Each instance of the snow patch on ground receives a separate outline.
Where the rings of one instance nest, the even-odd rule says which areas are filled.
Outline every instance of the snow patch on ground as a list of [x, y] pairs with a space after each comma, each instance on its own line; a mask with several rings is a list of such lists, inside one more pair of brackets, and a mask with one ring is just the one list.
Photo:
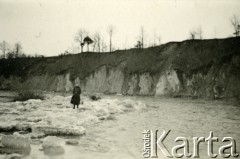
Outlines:
[[[81, 104], [78, 109], [73, 109], [73, 106], [70, 104], [71, 96], [63, 96], [47, 94], [45, 100], [33, 99], [22, 102], [0, 103], [0, 132], [10, 133], [14, 135], [6, 135], [0, 133], [1, 139], [3, 138], [4, 144], [9, 147], [8, 143], [6, 139], [19, 138], [19, 141], [25, 140], [28, 141], [28, 154], [31, 149], [29, 145], [38, 145], [42, 144], [43, 151], [45, 155], [64, 154], [64, 146], [59, 144], [58, 140], [60, 140], [67, 136], [70, 137], [85, 135], [87, 131], [83, 126], [90, 124], [98, 123], [104, 120], [116, 120], [116, 114], [140, 110], [146, 108], [145, 104], [128, 99], [120, 100], [116, 99], [103, 98], [93, 102], [89, 97], [83, 96], [81, 98]], [[16, 144], [18, 149], [25, 148], [24, 145], [16, 140], [16, 143], [12, 142], [11, 144]], [[73, 145], [79, 142], [70, 140], [65, 144], [69, 143]], [[10, 145], [14, 150], [14, 145]]]
[[104, 98], [97, 101], [93, 101], [86, 96], [82, 96], [81, 103], [82, 103], [79, 107], [79, 109], [73, 109], [73, 106], [70, 104], [71, 96], [66, 96], [52, 95], [48, 94], [46, 100], [32, 99], [22, 102], [1, 103], [0, 112], [1, 113], [0, 120], [0, 131], [20, 131], [29, 129], [46, 134], [57, 135], [78, 135], [86, 133], [83, 125], [88, 124], [101, 122], [99, 121], [104, 120], [112, 120], [116, 119], [114, 116], [115, 114], [133, 111], [145, 108], [146, 107], [144, 104], [128, 99], [122, 100], [116, 99], [112, 99]]

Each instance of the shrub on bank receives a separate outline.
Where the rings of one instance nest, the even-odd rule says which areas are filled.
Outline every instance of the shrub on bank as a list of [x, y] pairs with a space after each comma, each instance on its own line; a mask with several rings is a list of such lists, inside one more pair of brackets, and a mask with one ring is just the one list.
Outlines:
[[19, 91], [18, 94], [14, 99], [14, 101], [26, 101], [30, 99], [39, 99], [43, 100], [44, 98], [44, 94], [43, 96], [42, 92], [36, 91]]

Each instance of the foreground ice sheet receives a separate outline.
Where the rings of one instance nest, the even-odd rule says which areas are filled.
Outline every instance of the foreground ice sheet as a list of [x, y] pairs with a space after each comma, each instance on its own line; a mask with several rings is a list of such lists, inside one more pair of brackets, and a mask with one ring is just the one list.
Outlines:
[[[45, 143], [50, 140], [54, 142], [54, 136], [59, 136], [66, 139], [66, 136], [80, 136], [85, 135], [87, 131], [84, 127], [84, 125], [95, 124], [100, 122], [104, 120], [116, 120], [115, 115], [120, 113], [131, 112], [135, 110], [140, 110], [145, 108], [146, 106], [142, 103], [127, 99], [123, 100], [106, 98], [101, 99], [97, 101], [93, 101], [88, 97], [82, 97], [82, 103], [79, 107], [79, 109], [73, 109], [73, 107], [70, 103], [71, 96], [61, 96], [47, 95], [46, 100], [32, 99], [24, 102], [20, 102], [0, 103], [0, 132], [5, 132], [12, 133], [16, 136], [22, 136], [24, 140], [26, 138], [31, 140], [32, 144], [36, 144], [35, 140], [40, 141], [36, 143]], [[52, 154], [47, 152], [46, 151], [47, 147], [43, 145], [45, 154]], [[3, 138], [5, 142], [6, 135], [2, 134], [0, 139]], [[57, 149], [62, 153], [58, 153], [61, 154], [65, 151], [61, 148]], [[43, 141], [40, 139], [47, 136], [51, 139], [46, 138]], [[12, 136], [7, 135], [8, 138]], [[5, 145], [9, 143], [4, 142]], [[13, 133], [15, 132], [20, 132], [18, 133]]]
[[0, 130], [5, 131], [18, 130], [18, 131], [31, 129], [35, 133], [42, 132], [48, 135], [81, 135], [85, 133], [85, 129], [81, 125], [92, 123], [96, 123], [103, 120], [111, 118], [114, 114], [132, 111], [146, 107], [144, 104], [130, 100], [107, 99], [103, 99], [96, 101], [92, 101], [86, 97], [82, 98], [83, 104], [79, 105], [79, 109], [73, 109], [73, 107], [70, 103], [71, 96], [63, 97], [65, 96], [55, 96], [49, 95], [47, 99], [42, 101], [37, 99], [38, 100], [31, 99], [27, 101], [23, 102], [2, 103], [0, 109], [0, 114], [2, 114], [0, 118]]
[[[162, 131], [163, 130], [171, 130], [171, 132], [164, 142], [168, 150], [177, 144], [173, 140], [180, 135], [191, 140], [193, 136], [200, 137], [208, 137], [209, 131], [213, 131], [214, 135], [220, 139], [226, 136], [231, 136], [236, 140], [237, 146], [237, 152], [240, 152], [239, 146], [240, 142], [240, 109], [239, 105], [217, 101], [192, 100], [188, 99], [171, 99], [165, 98], [143, 97], [109, 96], [104, 96], [102, 100], [98, 101], [91, 101], [87, 98], [83, 97], [84, 104], [80, 106], [79, 110], [73, 110], [68, 100], [71, 97], [53, 96], [49, 96], [49, 99], [42, 101], [37, 104], [25, 104], [17, 103], [5, 104], [1, 106], [0, 113], [7, 112], [0, 115], [2, 125], [0, 126], [11, 129], [11, 126], [19, 129], [27, 129], [29, 124], [33, 126], [45, 126], [61, 128], [68, 127], [77, 128], [84, 127], [86, 131], [86, 135], [76, 136], [71, 135], [69, 136], [56, 136], [66, 141], [60, 144], [62, 148], [50, 150], [43, 149], [42, 144], [45, 139], [40, 139], [42, 134], [37, 132], [27, 133], [31, 138], [31, 154], [23, 158], [28, 159], [47, 159], [51, 158], [62, 159], [76, 159], [80, 158], [89, 159], [129, 159], [142, 158], [143, 140], [143, 131], [149, 129]], [[201, 142], [200, 147], [200, 158], [205, 159], [209, 158], [207, 154], [207, 145]], [[214, 143], [214, 152], [218, 154], [218, 148], [222, 145], [221, 141]], [[159, 158], [163, 159], [167, 158], [159, 151]], [[30, 106], [31, 110], [25, 110], [28, 105], [36, 105]], [[56, 152], [60, 154], [56, 156], [50, 156]], [[190, 143], [190, 152], [192, 152], [192, 143]], [[19, 105], [19, 109], [14, 109], [18, 107], [13, 105]], [[68, 144], [70, 139], [73, 144]], [[53, 145], [58, 144], [57, 140]], [[38, 105], [43, 107], [38, 109]], [[9, 128], [8, 123], [12, 124]]]

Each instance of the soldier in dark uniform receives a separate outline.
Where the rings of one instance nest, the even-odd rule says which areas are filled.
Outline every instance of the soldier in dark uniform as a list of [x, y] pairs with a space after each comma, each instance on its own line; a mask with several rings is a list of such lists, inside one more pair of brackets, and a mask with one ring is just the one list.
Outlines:
[[72, 103], [74, 107], [73, 108], [74, 110], [76, 105], [78, 109], [80, 103], [80, 99], [81, 89], [79, 86], [76, 86], [73, 90], [73, 95], [71, 99], [71, 103]]

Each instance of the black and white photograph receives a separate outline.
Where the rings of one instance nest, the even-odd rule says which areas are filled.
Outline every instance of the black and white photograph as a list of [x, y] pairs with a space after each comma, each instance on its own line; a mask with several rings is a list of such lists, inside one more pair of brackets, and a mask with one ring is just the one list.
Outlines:
[[0, 159], [137, 159], [154, 158], [163, 159], [192, 158], [209, 159], [240, 158], [240, 4], [240, 0], [0, 0]]

